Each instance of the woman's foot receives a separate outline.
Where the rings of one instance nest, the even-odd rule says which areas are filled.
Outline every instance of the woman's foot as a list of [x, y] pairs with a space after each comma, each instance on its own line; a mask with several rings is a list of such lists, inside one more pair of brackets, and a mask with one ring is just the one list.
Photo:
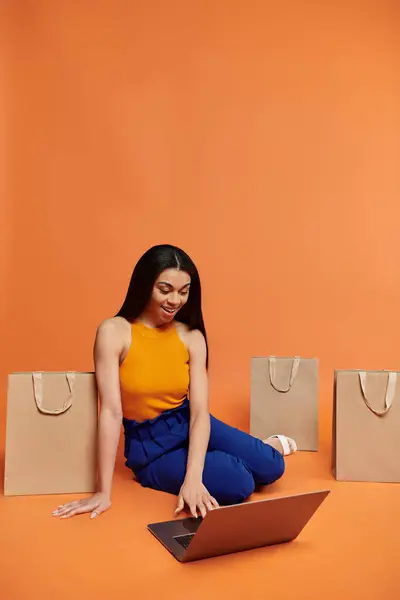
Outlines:
[[270, 437], [262, 441], [266, 444], [271, 446], [283, 455], [286, 456], [295, 453], [297, 450], [297, 445], [293, 439], [286, 436], [280, 435], [276, 435]]

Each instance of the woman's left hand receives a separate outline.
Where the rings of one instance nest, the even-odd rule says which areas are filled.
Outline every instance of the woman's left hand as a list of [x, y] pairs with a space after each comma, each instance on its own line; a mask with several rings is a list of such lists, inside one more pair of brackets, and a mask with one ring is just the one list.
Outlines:
[[205, 518], [207, 510], [212, 510], [219, 507], [218, 502], [211, 496], [201, 480], [195, 480], [185, 479], [180, 491], [177, 508], [174, 514], [177, 514], [183, 510], [185, 503], [188, 507], [193, 517], [197, 518], [197, 508], [199, 511], [201, 516]]

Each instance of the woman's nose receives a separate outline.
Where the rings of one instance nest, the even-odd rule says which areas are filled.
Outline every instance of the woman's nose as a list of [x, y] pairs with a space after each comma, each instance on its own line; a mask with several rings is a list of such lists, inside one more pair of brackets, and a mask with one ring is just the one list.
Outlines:
[[172, 292], [169, 297], [168, 300], [169, 303], [174, 306], [178, 305], [180, 300], [179, 299], [179, 294], [176, 292]]

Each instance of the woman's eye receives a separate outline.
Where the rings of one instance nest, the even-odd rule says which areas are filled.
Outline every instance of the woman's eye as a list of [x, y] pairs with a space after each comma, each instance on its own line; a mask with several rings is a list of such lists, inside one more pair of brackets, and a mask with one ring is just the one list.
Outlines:
[[161, 289], [158, 290], [163, 294], [166, 295], [169, 293], [169, 290]]

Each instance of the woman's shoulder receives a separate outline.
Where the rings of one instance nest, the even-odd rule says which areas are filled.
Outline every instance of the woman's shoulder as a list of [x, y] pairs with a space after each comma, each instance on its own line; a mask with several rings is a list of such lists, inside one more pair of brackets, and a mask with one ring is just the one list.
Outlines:
[[200, 330], [196, 329], [190, 330], [187, 325], [179, 321], [175, 321], [175, 325], [178, 333], [182, 340], [185, 344], [188, 350], [195, 350], [201, 348], [205, 345], [205, 339], [203, 334]]
[[129, 341], [131, 333], [131, 324], [125, 319], [121, 317], [111, 317], [103, 320], [98, 326], [96, 334], [96, 345], [109, 346], [111, 345], [123, 349]]
[[112, 335], [113, 332], [118, 333], [118, 332], [130, 330], [131, 324], [127, 320], [122, 317], [110, 317], [112, 318], [107, 318], [102, 321], [98, 326], [97, 332], [105, 332]]

